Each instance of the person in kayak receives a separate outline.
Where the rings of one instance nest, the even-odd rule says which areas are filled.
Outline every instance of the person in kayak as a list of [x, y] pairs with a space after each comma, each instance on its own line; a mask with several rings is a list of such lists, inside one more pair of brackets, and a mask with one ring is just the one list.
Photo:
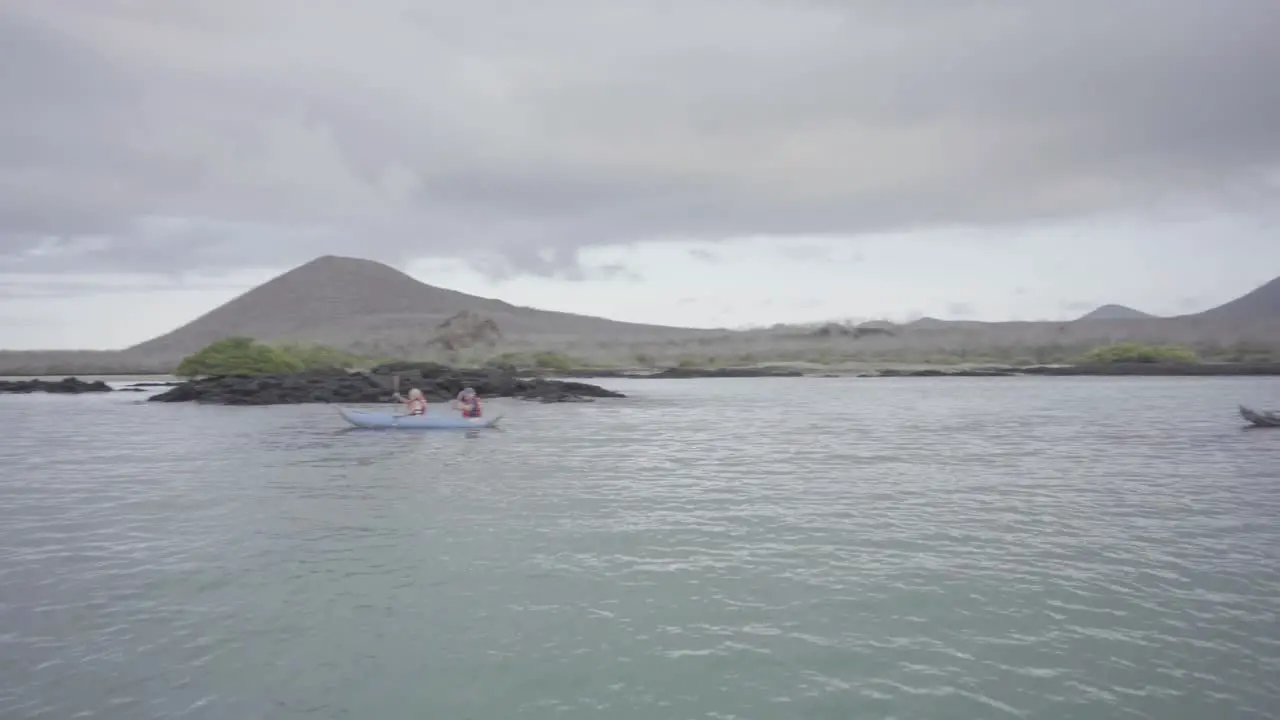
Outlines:
[[481, 404], [477, 394], [472, 388], [468, 387], [461, 391], [458, 395], [456, 400], [463, 418], [478, 418], [482, 416]]
[[397, 392], [394, 397], [395, 400], [406, 403], [406, 415], [425, 415], [427, 412], [427, 402], [424, 395], [419, 388], [413, 388], [409, 391], [407, 400]]

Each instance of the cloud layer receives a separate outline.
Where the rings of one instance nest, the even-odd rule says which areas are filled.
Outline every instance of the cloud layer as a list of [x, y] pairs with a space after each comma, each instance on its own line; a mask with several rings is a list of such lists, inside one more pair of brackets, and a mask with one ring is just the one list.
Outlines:
[[0, 0], [0, 158], [0, 272], [175, 272], [289, 265], [329, 251], [399, 262], [428, 255], [469, 257], [493, 273], [555, 273], [574, 266], [579, 248], [647, 239], [773, 234], [850, 234], [931, 226], [1034, 222], [1184, 202], [1245, 211], [1274, 202], [1280, 161], [1279, 4], [1249, 0], [1162, 0], [997, 3], [931, 0], [652, 0], [615, 4], [575, 0], [446, 2], [301, 0]]

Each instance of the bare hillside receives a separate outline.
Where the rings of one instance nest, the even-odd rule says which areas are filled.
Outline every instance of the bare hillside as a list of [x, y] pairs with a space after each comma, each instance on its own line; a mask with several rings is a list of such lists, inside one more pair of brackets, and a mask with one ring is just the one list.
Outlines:
[[1245, 322], [1259, 320], [1280, 318], [1280, 276], [1236, 299], [1200, 313], [1183, 317], [1193, 318], [1218, 322]]
[[283, 274], [171, 332], [127, 349], [126, 354], [142, 357], [181, 357], [227, 336], [246, 336], [265, 341], [286, 340], [319, 343], [347, 349], [384, 345], [429, 348], [445, 321], [462, 313], [491, 319], [506, 337], [555, 341], [590, 336], [598, 338], [690, 337], [707, 331], [626, 323], [596, 317], [532, 309], [424, 284], [389, 266], [363, 259], [323, 256]]

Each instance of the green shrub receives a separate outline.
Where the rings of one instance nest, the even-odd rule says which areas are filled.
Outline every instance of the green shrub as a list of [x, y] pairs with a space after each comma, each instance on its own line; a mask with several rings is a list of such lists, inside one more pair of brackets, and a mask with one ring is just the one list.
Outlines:
[[549, 370], [557, 370], [562, 371], [574, 369], [579, 366], [573, 359], [563, 354], [549, 351], [543, 351], [535, 354], [532, 359], [535, 367], [540, 369]]
[[216, 375], [286, 373], [302, 371], [305, 367], [299, 360], [273, 347], [259, 343], [250, 338], [234, 337], [217, 341], [183, 359], [174, 373], [182, 377], [189, 377]]
[[506, 352], [490, 357], [483, 363], [486, 368], [506, 370], [528, 367], [533, 364], [531, 360], [526, 354], [514, 352]]
[[1070, 358], [1074, 353], [1061, 345], [1062, 344], [1052, 343], [1040, 346], [1035, 346], [1031, 348], [1030, 355], [1036, 364], [1055, 364], [1063, 362]]
[[826, 366], [838, 365], [842, 362], [842, 358], [839, 354], [832, 352], [807, 352], [796, 357], [791, 361], [807, 364]]
[[357, 355], [321, 345], [305, 345], [296, 343], [276, 346], [276, 350], [298, 362], [305, 369], [349, 368], [369, 363], [369, 359]]
[[1149, 346], [1136, 343], [1124, 342], [1095, 348], [1082, 356], [1079, 362], [1095, 364], [1140, 363], [1198, 363], [1199, 359], [1196, 354], [1187, 349], [1173, 346]]
[[1202, 348], [1200, 354], [1205, 359], [1220, 362], [1259, 363], [1268, 363], [1280, 361], [1280, 350], [1268, 345], [1253, 343], [1239, 343], [1226, 347]]

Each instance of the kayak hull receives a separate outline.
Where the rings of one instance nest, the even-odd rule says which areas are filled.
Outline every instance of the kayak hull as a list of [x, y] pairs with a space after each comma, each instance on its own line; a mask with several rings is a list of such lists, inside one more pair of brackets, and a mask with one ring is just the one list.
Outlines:
[[359, 428], [376, 429], [480, 429], [496, 427], [502, 416], [475, 418], [464, 418], [460, 416], [432, 415], [398, 415], [393, 413], [361, 411], [338, 407], [339, 414], [351, 425]]
[[1239, 406], [1240, 415], [1247, 421], [1256, 426], [1263, 427], [1280, 427], [1280, 412], [1255, 411], [1244, 406]]

